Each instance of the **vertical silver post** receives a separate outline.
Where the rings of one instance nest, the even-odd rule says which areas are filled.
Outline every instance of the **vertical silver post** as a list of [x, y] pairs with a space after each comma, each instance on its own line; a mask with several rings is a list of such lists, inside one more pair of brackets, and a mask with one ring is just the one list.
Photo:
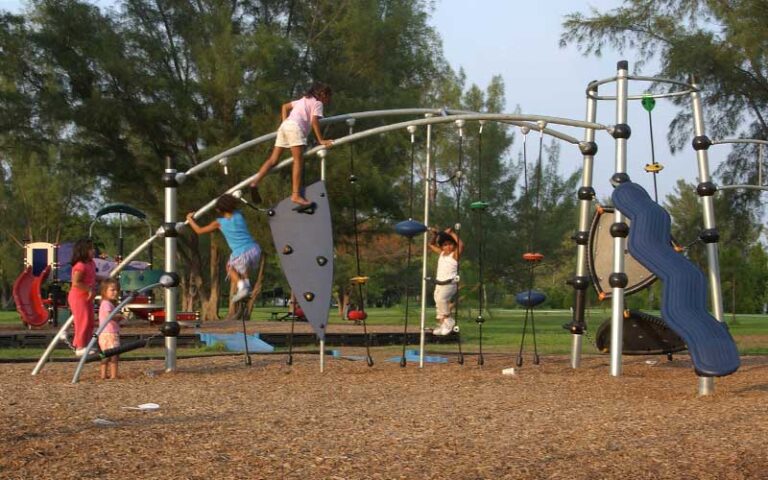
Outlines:
[[[428, 235], [425, 233], [423, 237], [423, 252], [422, 265], [421, 288], [420, 332], [419, 363], [419, 368], [423, 368], [424, 364], [425, 338], [427, 282], [426, 284], [428, 261]], [[426, 156], [424, 194], [424, 225], [429, 226], [429, 208], [431, 179], [431, 123], [426, 126]], [[433, 114], [425, 114], [425, 118], [431, 118]], [[412, 143], [414, 138], [412, 133]]]
[[[585, 325], [586, 291], [590, 283], [589, 274], [587, 270], [588, 240], [588, 232], [592, 203], [594, 199], [593, 178], [593, 169], [594, 157], [597, 151], [594, 129], [585, 129], [584, 140], [579, 146], [583, 156], [582, 185], [578, 192], [579, 204], [579, 221], [576, 239], [577, 247], [577, 261], [575, 277], [573, 281], [574, 295], [573, 317], [571, 327], [572, 337], [571, 366], [574, 370], [580, 366]], [[593, 97], [597, 96], [597, 86], [592, 86], [589, 91], [590, 95], [587, 96], [586, 121], [595, 123], [596, 119], [597, 100]]]
[[[694, 90], [691, 94], [694, 122], [694, 132], [695, 136], [694, 145], [697, 157], [699, 177], [699, 183], [711, 182], [709, 169], [707, 149], [711, 143], [705, 134], [704, 127], [703, 113], [700, 93], [697, 84], [693, 83]], [[714, 315], [718, 321], [723, 322], [722, 294], [720, 283], [718, 244], [716, 242], [706, 243], [708, 263], [711, 306]], [[700, 201], [703, 208], [704, 224], [704, 229], [716, 229], [713, 196], [700, 196]], [[696, 139], [707, 139], [702, 142], [697, 142]], [[702, 145], [697, 149], [696, 144]]]
[[705, 396], [714, 394], [714, 388], [715, 386], [713, 377], [698, 377], [698, 396]]
[[[317, 152], [318, 157], [320, 157], [321, 168], [320, 171], [320, 177], [322, 181], [326, 181], [326, 157], [328, 153], [327, 149], [322, 149]], [[325, 343], [324, 339], [320, 339], [319, 342], [320, 353], [319, 354], [320, 369], [320, 373], [324, 373], [325, 361]]]
[[[177, 212], [177, 193], [178, 183], [172, 158], [169, 155], [166, 159], [166, 168], [163, 176], [165, 209], [164, 224], [165, 258], [164, 270], [168, 273], [177, 273], [176, 259], [177, 253], [177, 230], [176, 226]], [[165, 331], [178, 332], [177, 313], [177, 307], [178, 287], [165, 288], [165, 327], [169, 327]], [[176, 366], [177, 336], [165, 336], [165, 372], [175, 372]]]
[[[613, 134], [615, 141], [615, 177], [626, 172], [626, 162], [627, 140], [629, 136], [629, 129], [627, 124], [628, 84], [628, 61], [619, 61], [617, 67], [616, 92], [616, 123]], [[626, 284], [620, 286], [618, 282], [612, 285], [612, 292], [610, 370], [611, 376], [620, 376], [622, 372], [623, 313], [624, 309], [624, 291]], [[613, 238], [613, 274], [624, 275], [624, 255], [626, 239], [620, 235]], [[624, 215], [617, 209], [614, 214], [616, 223], [624, 223]]]
[[[712, 143], [705, 135], [703, 112], [700, 92], [697, 84], [692, 82], [693, 90], [691, 95], [694, 123], [694, 140], [693, 144], [696, 151], [700, 183], [711, 182], [707, 149]], [[718, 246], [717, 241], [706, 243], [708, 266], [711, 307], [713, 315], [720, 323], [724, 320], [720, 279]], [[716, 227], [713, 195], [699, 197], [703, 209], [704, 223], [704, 228], [714, 230]], [[700, 395], [709, 395], [714, 393], [714, 377], [699, 377], [698, 388]]]

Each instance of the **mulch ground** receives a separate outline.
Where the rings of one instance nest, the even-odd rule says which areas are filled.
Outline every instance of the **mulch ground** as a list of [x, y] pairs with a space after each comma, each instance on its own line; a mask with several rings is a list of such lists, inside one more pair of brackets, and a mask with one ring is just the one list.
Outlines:
[[[489, 355], [481, 368], [471, 355], [464, 364], [428, 364], [422, 369], [385, 361], [392, 351], [376, 351], [376, 364], [370, 369], [364, 362], [328, 358], [325, 372], [320, 375], [317, 356], [297, 356], [290, 367], [282, 356], [256, 356], [251, 367], [244, 366], [242, 356], [179, 360], [177, 373], [162, 373], [162, 361], [121, 362], [121, 380], [98, 381], [96, 365], [89, 365], [80, 384], [70, 385], [74, 364], [51, 363], [36, 378], [30, 375], [32, 364], [0, 364], [3, 379], [0, 394], [0, 478], [54, 478], [433, 479], [748, 479], [768, 478], [768, 357], [745, 357], [738, 373], [716, 381], [714, 396], [696, 397], [696, 378], [686, 355], [680, 355], [670, 362], [661, 357], [625, 357], [623, 376], [610, 377], [607, 357], [585, 357], [582, 368], [571, 371], [567, 357], [542, 356], [542, 365], [531, 365], [529, 357], [514, 377], [500, 374], [515, 361], [510, 355]], [[145, 413], [124, 408], [148, 402], [158, 403], [159, 410]]]

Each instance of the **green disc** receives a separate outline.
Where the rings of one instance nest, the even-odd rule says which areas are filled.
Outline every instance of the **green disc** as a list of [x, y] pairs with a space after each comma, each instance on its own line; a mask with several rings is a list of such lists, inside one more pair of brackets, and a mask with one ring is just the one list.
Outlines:
[[654, 109], [656, 102], [654, 98], [650, 96], [644, 96], [641, 101], [643, 108], [649, 112], [650, 112]]

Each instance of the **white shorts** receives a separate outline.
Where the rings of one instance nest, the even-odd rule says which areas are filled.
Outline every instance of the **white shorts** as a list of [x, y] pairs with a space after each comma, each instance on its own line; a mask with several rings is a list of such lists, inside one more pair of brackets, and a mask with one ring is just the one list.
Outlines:
[[275, 147], [288, 148], [295, 146], [302, 146], [306, 145], [306, 137], [297, 123], [292, 120], [284, 120], [280, 126], [277, 132]]

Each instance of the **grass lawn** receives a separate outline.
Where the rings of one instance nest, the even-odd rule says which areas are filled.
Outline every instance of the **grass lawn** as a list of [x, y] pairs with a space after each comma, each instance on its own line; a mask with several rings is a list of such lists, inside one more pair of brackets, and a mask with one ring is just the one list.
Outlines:
[[[520, 344], [525, 312], [521, 310], [491, 309], [485, 316], [483, 327], [483, 345], [485, 351], [517, 352]], [[541, 354], [569, 354], [571, 346], [571, 336], [561, 326], [571, 320], [570, 311], [534, 311], [538, 349]], [[768, 315], [737, 315], [734, 320], [731, 315], [726, 315], [726, 320], [742, 354], [768, 354]], [[391, 325], [396, 332], [404, 325], [405, 309], [401, 307], [387, 308], [369, 308], [367, 325]], [[477, 351], [480, 330], [474, 319], [476, 312], [464, 311], [459, 323], [466, 351]], [[0, 349], [0, 359], [38, 357], [43, 351], [39, 349], [7, 349]], [[597, 328], [610, 314], [610, 309], [601, 309], [588, 310], [587, 317], [591, 333], [595, 332]], [[179, 348], [179, 356], [221, 353], [221, 348], [214, 346], [202, 348]], [[252, 321], [269, 321], [272, 312], [282, 310], [275, 307], [258, 307], [253, 310]], [[0, 315], [0, 324], [21, 324], [16, 311], [2, 311]], [[420, 322], [420, 311], [417, 305], [409, 307], [409, 325], [416, 328]], [[329, 316], [330, 330], [336, 325], [349, 323], [339, 318], [334, 308]], [[526, 354], [533, 352], [530, 318], [524, 348]], [[144, 356], [162, 353], [162, 349], [143, 349], [126, 355]], [[456, 349], [454, 344], [430, 345], [430, 350], [443, 351], [452, 351]], [[588, 334], [584, 343], [584, 353], [598, 353]], [[434, 324], [434, 309], [427, 309], [425, 321], [428, 328]], [[57, 350], [55, 356], [70, 356], [69, 350]]]

